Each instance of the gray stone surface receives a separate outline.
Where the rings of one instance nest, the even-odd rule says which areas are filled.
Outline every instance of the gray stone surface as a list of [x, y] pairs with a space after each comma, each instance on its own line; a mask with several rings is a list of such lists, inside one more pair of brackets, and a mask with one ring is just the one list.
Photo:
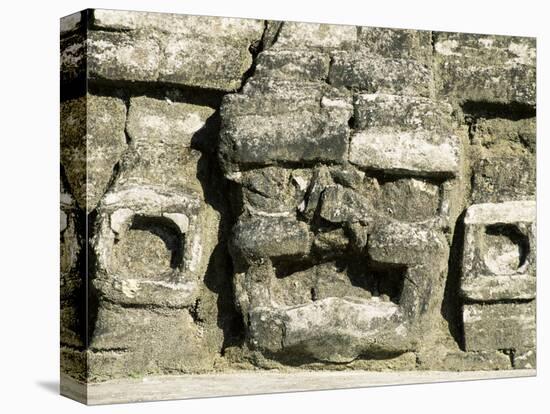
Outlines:
[[480, 351], [502, 349], [509, 349], [513, 350], [534, 348], [536, 339], [535, 332], [535, 302], [527, 303], [509, 303], [464, 305], [464, 324], [465, 346], [467, 351]]
[[[75, 379], [114, 384], [112, 401], [101, 386], [73, 387], [71, 392], [95, 402], [124, 401], [132, 384], [148, 398], [239, 392], [240, 378], [251, 384], [245, 392], [301, 389], [297, 383], [312, 381], [306, 388], [362, 383], [352, 378], [372, 378], [365, 371], [445, 370], [449, 371], [504, 370], [535, 367], [536, 233], [536, 98], [535, 39], [500, 36], [106, 10], [90, 10], [61, 22], [61, 270], [61, 370]], [[152, 388], [134, 381], [115, 383], [111, 380], [145, 377], [159, 385]], [[411, 381], [442, 377], [429, 371], [410, 375]], [[195, 392], [206, 380], [218, 388]], [[395, 375], [372, 381], [397, 381]], [[325, 371], [346, 371], [332, 378]], [[251, 374], [276, 369], [280, 374]], [[181, 374], [194, 374], [195, 384]], [[174, 383], [164, 381], [170, 375], [177, 375]]]
[[465, 241], [463, 250], [461, 291], [463, 296], [471, 300], [483, 301], [496, 300], [522, 300], [534, 298], [536, 289], [536, 262], [534, 253], [536, 246], [536, 204], [532, 201], [509, 201], [509, 202], [494, 204], [490, 203], [473, 205], [466, 211], [465, 220]]
[[458, 152], [458, 139], [454, 136], [449, 134], [441, 135], [427, 131], [410, 132], [404, 131], [397, 131], [392, 128], [372, 128], [356, 133], [351, 137], [350, 152], [350, 162], [364, 169], [379, 170], [393, 174], [400, 174], [418, 176], [450, 176], [455, 175], [459, 167]]

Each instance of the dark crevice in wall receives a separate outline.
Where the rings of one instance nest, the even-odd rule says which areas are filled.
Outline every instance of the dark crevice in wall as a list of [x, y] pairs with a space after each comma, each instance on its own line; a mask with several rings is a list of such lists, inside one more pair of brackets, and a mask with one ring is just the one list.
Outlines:
[[459, 294], [462, 264], [462, 254], [464, 242], [464, 222], [465, 210], [457, 219], [455, 224], [453, 237], [449, 254], [448, 271], [443, 297], [441, 313], [448, 326], [451, 335], [460, 348], [464, 351], [464, 339], [463, 330], [462, 309], [463, 301]]
[[463, 112], [466, 117], [469, 117], [473, 120], [480, 118], [490, 119], [495, 118], [501, 118], [515, 121], [523, 119], [531, 118], [536, 116], [536, 108], [530, 105], [516, 102], [506, 103], [500, 103], [481, 101], [466, 101], [460, 105]]
[[257, 57], [264, 49], [266, 38], [266, 34], [268, 30], [268, 22], [264, 20], [264, 30], [261, 39], [254, 41], [249, 47], [249, 51], [252, 57], [252, 62], [249, 68], [243, 74], [241, 80], [241, 85], [236, 92], [238, 93], [242, 92], [243, 89], [248, 80], [254, 75], [256, 69], [257, 61]]
[[91, 94], [101, 96], [115, 96], [126, 100], [132, 96], [144, 96], [152, 98], [164, 100], [168, 99], [174, 102], [182, 102], [202, 106], [206, 106], [217, 109], [221, 106], [222, 99], [227, 93], [217, 90], [171, 83], [155, 82], [127, 81], [115, 81], [109, 80], [95, 79], [89, 81], [89, 85], [88, 89]]

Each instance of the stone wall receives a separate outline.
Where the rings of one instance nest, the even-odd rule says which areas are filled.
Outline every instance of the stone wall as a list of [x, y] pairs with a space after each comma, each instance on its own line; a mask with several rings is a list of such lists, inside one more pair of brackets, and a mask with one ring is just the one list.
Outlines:
[[76, 378], [92, 381], [157, 374], [200, 373], [242, 369], [317, 370], [488, 370], [535, 367], [536, 215], [536, 154], [535, 40], [530, 38], [99, 10], [87, 10], [61, 20], [61, 370]]

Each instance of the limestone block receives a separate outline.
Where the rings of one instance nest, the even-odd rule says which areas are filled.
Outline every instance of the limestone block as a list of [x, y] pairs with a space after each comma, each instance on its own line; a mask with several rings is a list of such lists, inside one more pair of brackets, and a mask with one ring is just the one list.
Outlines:
[[[94, 10], [94, 23], [97, 27], [109, 30], [102, 32], [91, 31], [90, 46], [92, 77], [120, 80], [158, 81], [226, 91], [237, 90], [241, 85], [242, 77], [252, 64], [252, 56], [248, 48], [255, 42], [260, 41], [264, 28], [264, 21], [256, 20], [145, 13], [105, 10]], [[111, 31], [112, 30], [123, 30], [128, 33]]]
[[309, 252], [311, 243], [311, 238], [306, 223], [298, 221], [294, 218], [282, 215], [267, 215], [263, 216], [240, 217], [233, 231], [234, 235], [233, 243], [240, 253], [246, 258], [252, 259], [285, 256], [303, 256]]
[[123, 101], [117, 98], [88, 95], [87, 96], [62, 103], [61, 108], [61, 161], [65, 169], [66, 175], [76, 200], [81, 209], [91, 211], [95, 208], [106, 190], [112, 175], [114, 167], [127, 147], [124, 130], [126, 119], [126, 108]]
[[92, 243], [97, 259], [98, 274], [94, 280], [94, 285], [100, 293], [111, 301], [124, 304], [153, 305], [159, 307], [179, 308], [189, 306], [194, 302], [198, 289], [199, 280], [204, 274], [208, 261], [208, 256], [213, 247], [213, 238], [217, 228], [217, 220], [195, 195], [173, 192], [165, 193], [162, 188], [140, 186], [136, 187], [120, 188], [107, 194], [100, 207], [100, 214], [98, 222], [98, 231]]
[[247, 45], [234, 46], [228, 43], [222, 43], [213, 39], [209, 41], [187, 37], [170, 36], [166, 41], [164, 48], [163, 59], [159, 70], [158, 81], [229, 91], [233, 91], [239, 88], [242, 82], [242, 76], [252, 64], [252, 58]]
[[536, 205], [534, 201], [512, 201], [496, 204], [487, 203], [474, 205], [468, 208], [464, 221], [465, 225], [465, 235], [462, 265], [461, 293], [466, 299], [482, 301], [530, 299], [535, 298], [536, 284]]
[[161, 48], [159, 39], [154, 36], [149, 36], [145, 34], [135, 34], [131, 35], [123, 32], [111, 32], [89, 31], [87, 44], [88, 68], [90, 79], [102, 79], [126, 81], [157, 81], [161, 58], [160, 54]]
[[501, 103], [514, 102], [530, 105], [536, 105], [536, 73], [535, 62], [536, 56], [535, 39], [518, 37], [453, 33], [436, 33], [434, 46], [436, 62], [441, 78], [437, 89], [439, 94], [447, 97], [452, 96], [461, 100], [484, 101]]
[[531, 349], [529, 350], [517, 350], [514, 354], [514, 368], [519, 369], [536, 369], [537, 364], [536, 363], [536, 350]]
[[373, 187], [369, 193], [374, 209], [388, 217], [405, 222], [418, 222], [435, 218], [441, 213], [440, 208], [442, 193], [440, 186], [435, 183], [425, 180], [414, 178], [399, 178], [384, 181]]
[[195, 323], [189, 312], [185, 309], [154, 311], [147, 309], [122, 308], [117, 306], [102, 306], [99, 311], [93, 338], [89, 347], [93, 350], [89, 359], [90, 376], [100, 379], [115, 376], [134, 374], [142, 375], [147, 373], [152, 374], [198, 371], [212, 368], [216, 354], [222, 344], [213, 342], [203, 327]]
[[516, 64], [534, 66], [536, 62], [536, 39], [527, 37], [504, 36], [494, 35], [462, 33], [440, 32], [434, 32], [434, 48], [436, 55], [443, 56], [459, 56], [472, 59], [476, 59], [479, 63], [486, 62], [490, 64], [500, 64], [509, 66], [518, 65]]
[[476, 203], [495, 203], [513, 200], [529, 200], [534, 198], [536, 193], [536, 159], [535, 155], [516, 145], [503, 143], [488, 149], [481, 147], [475, 147], [476, 152], [472, 151], [472, 201]]
[[[245, 94], [240, 98], [223, 101], [222, 114], [223, 120], [220, 149], [226, 170], [237, 169], [248, 165], [257, 166], [290, 163], [342, 162], [347, 158], [349, 135], [348, 121], [351, 116], [352, 109], [350, 96], [335, 91], [318, 82], [302, 85], [284, 83], [278, 85], [268, 86], [264, 89], [256, 84], [245, 90]], [[259, 114], [247, 114], [258, 105], [264, 108]], [[273, 107], [277, 108], [273, 113], [267, 112]], [[290, 101], [290, 105], [285, 104]]]
[[431, 32], [419, 30], [366, 27], [365, 27], [359, 27], [358, 42], [369, 54], [387, 58], [399, 58], [412, 59], [424, 62], [430, 62], [432, 55]]
[[368, 249], [369, 254], [372, 260], [383, 263], [401, 265], [410, 264], [423, 264], [446, 257], [444, 254], [448, 246], [442, 231], [435, 228], [434, 222], [407, 223], [391, 220], [385, 220], [379, 222], [369, 236]]
[[127, 131], [134, 146], [140, 151], [150, 151], [164, 145], [172, 150], [191, 147], [193, 140], [199, 138], [197, 132], [204, 128], [207, 120], [214, 114], [215, 110], [209, 107], [139, 96], [131, 98], [128, 114]]
[[519, 64], [512, 66], [480, 64], [476, 60], [455, 56], [448, 56], [439, 63], [438, 69], [441, 78], [437, 86], [437, 95], [441, 97], [451, 97], [458, 100], [467, 101], [485, 101], [495, 103], [517, 103], [534, 106], [536, 105], [536, 69], [532, 66]]
[[384, 127], [391, 127], [400, 128], [408, 130], [432, 130], [449, 132], [451, 128], [451, 116], [452, 108], [448, 103], [420, 97], [380, 94], [360, 94], [356, 96], [354, 103], [354, 121], [356, 129], [362, 129]]
[[357, 41], [357, 28], [354, 26], [336, 25], [312, 23], [290, 22], [284, 22], [276, 41], [272, 48], [275, 49], [343, 49], [351, 46]]
[[260, 38], [264, 29], [264, 24], [262, 20], [238, 18], [217, 17], [162, 13], [131, 11], [97, 9], [93, 10], [94, 26], [102, 29], [119, 30], [149, 30], [165, 32], [169, 34], [185, 35], [190, 37], [217, 38], [225, 38], [237, 41], [243, 40], [249, 43]]
[[318, 114], [307, 112], [296, 112], [283, 116], [263, 116], [253, 115], [234, 118], [225, 124], [224, 134], [232, 144], [233, 150], [231, 156], [231, 161], [244, 165], [271, 165], [279, 163], [292, 162], [296, 163], [321, 161], [328, 162], [343, 162], [347, 156], [349, 134], [346, 120], [341, 117], [334, 118], [331, 113], [323, 114]]
[[314, 112], [319, 110], [321, 101], [323, 97], [342, 103], [342, 109], [351, 109], [351, 97], [348, 93], [329, 86], [322, 82], [306, 81], [297, 82], [293, 80], [275, 78], [268, 81], [262, 78], [257, 79], [254, 75], [244, 86], [242, 94], [229, 94], [224, 97], [221, 109], [223, 119], [228, 119], [235, 116], [244, 115], [280, 115], [301, 110]]
[[320, 217], [332, 223], [351, 222], [363, 221], [365, 223], [368, 221], [369, 209], [368, 201], [363, 197], [352, 190], [341, 186], [341, 185], [327, 187], [323, 192], [321, 202]]
[[428, 97], [432, 95], [433, 74], [429, 66], [414, 60], [406, 59], [376, 58], [360, 52], [348, 52], [344, 51], [332, 53], [333, 59], [329, 74], [329, 82], [336, 87], [345, 87], [371, 93], [378, 93]]
[[476, 120], [475, 125], [475, 130], [473, 131], [472, 144], [481, 145], [490, 149], [498, 149], [503, 143], [507, 143], [526, 148], [531, 154], [536, 152], [536, 117], [530, 117], [524, 119], [514, 120], [503, 118], [492, 118], [488, 119], [482, 118]]
[[466, 304], [463, 309], [465, 346], [467, 351], [478, 351], [502, 349], [517, 349], [534, 348], [536, 339], [535, 308], [535, 301], [527, 303]]
[[306, 50], [295, 51], [293, 50], [273, 50], [269, 49], [262, 52], [258, 55], [256, 68], [254, 74], [255, 79], [263, 77], [268, 77], [271, 79], [283, 78], [281, 79], [309, 80], [313, 81], [326, 79], [328, 75], [330, 58], [328, 54], [316, 51]]
[[251, 170], [243, 172], [238, 181], [242, 186], [243, 201], [250, 212], [281, 213], [289, 213], [294, 212], [303, 201], [311, 173], [308, 169], [291, 170], [279, 167], [266, 167], [264, 168]]
[[86, 40], [85, 36], [80, 33], [73, 33], [73, 34], [65, 36], [60, 40], [60, 75], [61, 83], [67, 83], [79, 80], [83, 82], [86, 77], [87, 55]]
[[364, 169], [384, 171], [393, 174], [409, 174], [419, 176], [452, 176], [457, 173], [459, 166], [459, 145], [457, 137], [448, 133], [440, 135], [434, 132], [426, 131], [399, 131], [387, 127], [385, 128], [372, 128], [354, 134], [351, 139], [350, 150], [350, 162]]
[[384, 350], [397, 352], [406, 350], [409, 345], [406, 336], [406, 327], [400, 324], [398, 306], [392, 303], [376, 301], [333, 297], [298, 306], [273, 310], [259, 307], [250, 313], [250, 333], [254, 347], [274, 353], [280, 352], [283, 348], [292, 352], [313, 357], [318, 360], [334, 362], [348, 362], [356, 358], [360, 353], [375, 352], [382, 346], [376, 343], [382, 341]]

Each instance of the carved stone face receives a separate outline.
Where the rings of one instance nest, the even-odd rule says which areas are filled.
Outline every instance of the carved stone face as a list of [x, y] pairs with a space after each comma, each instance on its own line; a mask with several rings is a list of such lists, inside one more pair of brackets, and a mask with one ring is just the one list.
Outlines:
[[348, 362], [360, 356], [394, 355], [418, 348], [424, 336], [422, 329], [435, 323], [441, 302], [449, 249], [444, 233], [449, 220], [451, 195], [459, 164], [458, 139], [452, 134], [449, 105], [426, 98], [393, 94], [364, 94], [354, 96], [344, 88], [336, 88], [314, 79], [296, 81], [287, 72], [284, 79], [275, 79], [287, 61], [300, 64], [295, 71], [300, 75], [321, 72], [326, 55], [318, 51], [274, 51], [260, 55], [256, 75], [245, 87], [242, 94], [227, 96], [222, 107], [223, 126], [220, 153], [226, 176], [239, 185], [235, 195], [242, 206], [234, 232], [232, 253], [236, 272], [234, 278], [237, 304], [243, 312], [249, 344], [270, 357], [298, 356], [332, 362]]

